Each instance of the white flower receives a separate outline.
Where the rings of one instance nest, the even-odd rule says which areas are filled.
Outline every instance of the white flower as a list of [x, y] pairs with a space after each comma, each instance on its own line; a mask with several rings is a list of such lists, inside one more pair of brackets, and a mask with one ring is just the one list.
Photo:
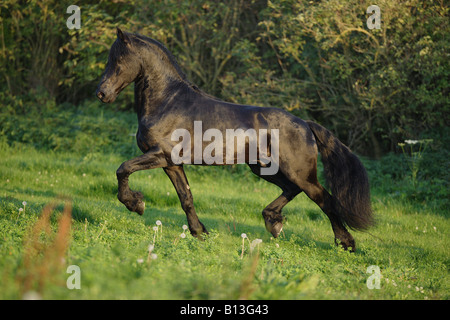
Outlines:
[[187, 230], [188, 228], [188, 226], [186, 225], [184, 225], [182, 226], [183, 230]]
[[250, 251], [253, 251], [255, 247], [259, 245], [261, 242], [262, 244], [262, 239], [256, 239], [252, 241], [250, 245]]
[[163, 223], [159, 220], [157, 220], [156, 222], [156, 226], [157, 224], [158, 226], [162, 224]]
[[24, 201], [21, 203], [25, 206], [28, 204], [26, 203], [28, 202]]
[[155, 232], [158, 231], [158, 227], [156, 226], [154, 226], [153, 229]]
[[154, 247], [153, 243], [152, 245], [151, 243], [148, 247], [148, 249], [149, 253], [153, 251]]
[[419, 141], [417, 140], [405, 140], [405, 143], [408, 144], [414, 144], [412, 145], [419, 143]]
[[241, 236], [243, 239], [247, 238], [247, 235], [244, 233], [242, 233]]
[[142, 264], [144, 261], [142, 258], [141, 259], [137, 259], [137, 263]]
[[158, 259], [157, 258], [157, 254], [153, 253], [150, 255], [150, 256], [152, 260]]
[[183, 234], [180, 234], [180, 237], [184, 239], [186, 237], [185, 233], [181, 233]]
[[20, 208], [18, 209], [20, 213], [21, 212], [23, 211], [23, 208]]

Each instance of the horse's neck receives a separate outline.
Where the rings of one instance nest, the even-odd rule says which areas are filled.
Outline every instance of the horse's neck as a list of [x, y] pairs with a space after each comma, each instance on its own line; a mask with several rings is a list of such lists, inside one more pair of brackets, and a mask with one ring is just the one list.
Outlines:
[[182, 85], [185, 87], [189, 85], [180, 79], [174, 78], [167, 75], [147, 73], [143, 73], [135, 82], [135, 110], [137, 113], [139, 119], [145, 116], [147, 117], [152, 116], [157, 116], [163, 111], [164, 107], [178, 91], [182, 89]]
[[172, 64], [170, 59], [156, 49], [147, 51], [143, 55], [143, 63], [141, 73], [135, 81], [135, 108], [139, 118], [146, 116], [156, 115], [160, 113], [162, 108], [170, 97], [176, 94], [176, 90], [173, 85], [175, 83], [189, 87], [190, 85], [178, 71], [177, 66]]

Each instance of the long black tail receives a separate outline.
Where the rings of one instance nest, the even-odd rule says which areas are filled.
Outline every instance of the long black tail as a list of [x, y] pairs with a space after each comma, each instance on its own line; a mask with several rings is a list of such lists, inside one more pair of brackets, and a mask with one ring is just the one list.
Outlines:
[[330, 131], [316, 123], [307, 120], [307, 122], [315, 137], [321, 156], [327, 182], [331, 190], [333, 199], [333, 209], [340, 219], [342, 223], [352, 229], [365, 230], [374, 224], [374, 220], [372, 214], [370, 199], [370, 189], [367, 172], [359, 159], [351, 152], [349, 148], [332, 135]]

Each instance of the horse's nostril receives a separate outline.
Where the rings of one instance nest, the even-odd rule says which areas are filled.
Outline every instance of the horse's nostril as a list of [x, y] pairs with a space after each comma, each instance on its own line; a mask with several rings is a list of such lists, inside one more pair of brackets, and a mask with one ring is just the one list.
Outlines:
[[105, 96], [105, 94], [103, 92], [99, 91], [97, 92], [97, 96], [101, 101]]

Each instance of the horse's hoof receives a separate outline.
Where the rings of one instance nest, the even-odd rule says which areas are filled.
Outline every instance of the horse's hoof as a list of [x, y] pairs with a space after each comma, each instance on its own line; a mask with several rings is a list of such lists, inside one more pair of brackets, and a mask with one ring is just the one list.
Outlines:
[[283, 227], [283, 225], [281, 222], [275, 221], [265, 220], [265, 224], [267, 231], [268, 231], [272, 234], [274, 238], [277, 238], [281, 232]]
[[132, 210], [129, 210], [137, 213], [142, 216], [145, 210], [145, 203], [143, 200], [144, 197], [142, 193], [138, 191], [134, 192], [133, 193], [133, 198], [134, 198]]
[[273, 224], [272, 230], [271, 232], [274, 238], [277, 238], [281, 232], [283, 227], [282, 223], [278, 222], [274, 223], [276, 224]]
[[189, 227], [192, 236], [200, 240], [204, 240], [205, 236], [209, 234], [209, 233], [202, 223], [200, 221], [200, 226], [199, 226], [196, 228], [195, 229], [190, 227], [190, 229]]
[[335, 239], [335, 244], [338, 246], [342, 246], [343, 249], [347, 251], [354, 252], [356, 251], [356, 247], [355, 242], [353, 238], [349, 238], [351, 239], [344, 239], [346, 240], [340, 239]]
[[145, 202], [141, 201], [138, 201], [138, 202], [135, 208], [135, 212], [139, 214], [139, 215], [143, 215], [143, 214], [145, 210]]

